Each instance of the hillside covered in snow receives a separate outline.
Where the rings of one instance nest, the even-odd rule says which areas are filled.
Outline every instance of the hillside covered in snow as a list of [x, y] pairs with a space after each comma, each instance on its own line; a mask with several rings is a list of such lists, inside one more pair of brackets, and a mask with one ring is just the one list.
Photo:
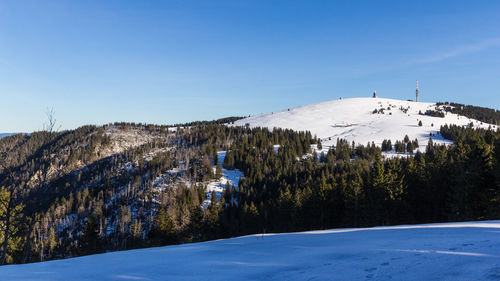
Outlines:
[[[454, 221], [499, 220], [500, 214], [500, 131], [486, 123], [500, 124], [499, 112], [492, 109], [446, 104], [427, 104], [371, 98], [342, 100], [306, 106], [238, 121], [236, 117], [169, 126], [152, 124], [118, 123], [96, 126], [88, 125], [76, 129], [56, 132], [43, 131], [0, 138], [0, 206], [0, 219], [9, 223], [0, 225], [0, 245], [8, 245], [0, 249], [0, 265], [42, 262], [105, 253], [107, 258], [121, 256], [110, 252], [170, 245], [195, 243], [259, 233], [280, 233], [352, 227], [367, 227]], [[227, 249], [236, 253], [225, 253], [235, 262], [229, 270], [214, 261], [225, 261], [218, 249], [210, 248], [201, 257], [207, 258], [198, 265], [205, 271], [183, 272], [183, 258], [170, 271], [191, 280], [195, 273], [210, 279], [217, 268], [234, 277], [240, 263], [254, 267], [245, 278], [292, 279], [286, 272], [292, 272], [301, 279], [309, 279], [328, 269], [312, 265], [308, 257], [327, 265], [333, 254], [319, 251], [314, 239], [324, 234], [342, 238], [356, 250], [355, 240], [349, 240], [358, 231], [345, 234], [336, 233], [283, 235], [273, 244], [258, 244]], [[386, 149], [371, 144], [388, 138], [403, 139], [405, 134], [425, 145], [427, 136], [432, 133], [438, 142], [448, 142], [454, 145], [431, 145], [413, 157], [383, 157], [390, 153], [410, 153], [415, 150], [414, 140], [400, 141]], [[126, 262], [131, 263], [127, 255], [138, 252], [138, 266], [165, 266], [174, 262], [178, 254], [165, 254], [167, 265], [151, 253], [154, 261], [148, 260], [149, 253], [163, 250], [156, 248], [137, 252], [124, 252]], [[428, 251], [480, 253], [484, 250], [459, 249], [456, 244], [445, 248], [426, 248], [426, 244], [405, 244], [393, 249]], [[122, 259], [116, 264], [101, 268], [101, 272], [88, 271], [101, 279], [140, 278], [133, 274], [120, 275]], [[354, 278], [386, 277], [398, 275], [392, 271], [382, 276], [385, 260], [377, 268], [373, 263]], [[192, 245], [193, 249], [215, 245], [224, 249], [225, 244], [263, 237], [258, 235], [234, 240]], [[261, 128], [265, 120], [269, 126], [294, 127], [295, 130]], [[380, 242], [374, 250], [392, 247], [387, 239]], [[276, 253], [288, 255], [274, 268]], [[360, 262], [347, 252], [341, 252], [350, 263]], [[356, 138], [357, 145], [335, 139]], [[323, 154], [312, 157], [321, 143]], [[190, 249], [188, 245], [164, 249]], [[66, 262], [55, 262], [59, 268], [65, 268]], [[459, 126], [439, 126], [449, 121]], [[54, 270], [34, 270], [33, 272], [59, 272]], [[305, 240], [288, 240], [303, 235]], [[161, 279], [154, 275], [144, 275], [150, 279]], [[278, 239], [267, 235], [263, 241]], [[342, 272], [342, 268], [334, 268], [334, 273]], [[87, 269], [76, 269], [86, 275]], [[402, 238], [408, 235], [398, 230]], [[196, 259], [192, 254], [184, 259]], [[166, 275], [162, 268], [158, 274]], [[391, 258], [400, 254], [393, 252]]]
[[334, 229], [330, 230], [283, 234], [254, 235], [208, 242], [117, 252], [49, 262], [0, 267], [1, 280], [211, 280], [498, 280], [500, 276], [500, 221], [415, 225], [351, 229]]
[[[490, 125], [482, 122], [452, 113], [443, 111], [443, 106], [438, 106], [434, 103], [417, 102], [383, 98], [348, 98], [301, 106], [271, 113], [253, 116], [233, 122], [238, 126], [250, 125], [250, 127], [287, 128], [299, 131], [308, 131], [320, 138], [326, 147], [335, 145], [338, 138], [364, 145], [373, 141], [379, 147], [385, 138], [392, 141], [402, 140], [406, 134], [411, 140], [418, 139], [420, 150], [424, 151], [431, 133], [435, 143], [452, 143], [438, 135], [441, 125], [452, 124], [464, 126], [468, 125], [472, 122], [475, 127], [487, 129]], [[437, 117], [425, 115], [426, 111], [442, 112], [445, 117]], [[496, 129], [496, 125], [491, 125], [492, 129]], [[418, 126], [421, 120], [423, 126]]]

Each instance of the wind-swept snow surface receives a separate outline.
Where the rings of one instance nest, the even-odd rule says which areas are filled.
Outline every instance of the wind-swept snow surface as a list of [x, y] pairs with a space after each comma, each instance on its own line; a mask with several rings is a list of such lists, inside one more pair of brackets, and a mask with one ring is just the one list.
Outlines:
[[255, 235], [209, 242], [110, 253], [56, 261], [23, 265], [0, 266], [0, 280], [211, 280], [478, 280], [500, 280], [500, 221], [419, 225], [354, 229], [342, 229], [284, 234]]
[[[431, 133], [435, 142], [440, 143], [450, 143], [438, 135], [440, 126], [446, 124], [467, 125], [472, 122], [475, 127], [488, 128], [489, 124], [484, 124], [476, 120], [450, 113], [446, 113], [444, 118], [420, 115], [419, 112], [424, 113], [428, 110], [436, 110], [436, 103], [415, 102], [381, 98], [349, 98], [296, 107], [277, 112], [249, 117], [236, 121], [233, 125], [242, 126], [248, 124], [252, 127], [267, 127], [271, 129], [275, 127], [292, 129], [298, 131], [308, 131], [322, 139], [322, 144], [328, 146], [335, 145], [337, 138], [343, 139], [365, 145], [373, 140], [379, 147], [384, 139], [390, 139], [394, 145], [395, 140], [402, 140], [406, 134], [411, 140], [418, 139], [420, 149], [424, 151]], [[374, 110], [381, 111], [373, 114]], [[422, 126], [417, 125], [422, 121]]]

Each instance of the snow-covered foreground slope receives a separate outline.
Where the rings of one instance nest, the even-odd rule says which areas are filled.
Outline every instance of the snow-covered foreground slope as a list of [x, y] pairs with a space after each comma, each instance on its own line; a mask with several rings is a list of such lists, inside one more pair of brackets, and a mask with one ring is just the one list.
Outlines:
[[[379, 147], [384, 139], [390, 139], [394, 145], [395, 140], [402, 140], [406, 134], [412, 139], [418, 138], [421, 150], [425, 149], [430, 133], [438, 133], [441, 125], [448, 124], [466, 125], [473, 122], [476, 127], [488, 128], [489, 125], [458, 115], [449, 113], [443, 118], [420, 115], [419, 112], [424, 113], [428, 110], [435, 110], [436, 104], [432, 103], [415, 102], [381, 98], [349, 98], [296, 107], [278, 112], [254, 116], [236, 121], [234, 125], [243, 126], [248, 123], [251, 127], [267, 127], [271, 129], [275, 127], [288, 128], [298, 131], [309, 131], [321, 138], [324, 145], [329, 146], [336, 143], [336, 139], [339, 138], [365, 145], [373, 140]], [[434, 140], [439, 143], [450, 143], [439, 136], [433, 136]], [[373, 114], [374, 109], [381, 109], [385, 109], [383, 114]], [[417, 126], [421, 119], [423, 126]], [[401, 108], [409, 110], [404, 112]]]
[[343, 229], [285, 234], [254, 235], [237, 238], [201, 243], [109, 253], [78, 258], [40, 263], [0, 267], [0, 280], [211, 280], [415, 280], [500, 280], [500, 221], [481, 222], [437, 224], [353, 229]]

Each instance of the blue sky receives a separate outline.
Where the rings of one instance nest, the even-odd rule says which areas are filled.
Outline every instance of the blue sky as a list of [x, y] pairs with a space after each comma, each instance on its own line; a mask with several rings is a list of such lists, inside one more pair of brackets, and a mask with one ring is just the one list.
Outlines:
[[500, 1], [190, 1], [45, 1], [1, 0], [0, 7], [0, 132], [29, 131], [42, 129], [47, 108], [53, 107], [64, 128], [74, 128], [84, 124], [101, 124], [117, 121], [128, 121], [167, 124], [197, 120], [206, 120], [235, 115], [248, 115], [279, 110], [294, 106], [344, 97], [370, 96], [374, 89], [382, 97], [405, 99], [414, 98], [415, 79], [419, 79], [422, 101], [453, 101], [500, 109]]

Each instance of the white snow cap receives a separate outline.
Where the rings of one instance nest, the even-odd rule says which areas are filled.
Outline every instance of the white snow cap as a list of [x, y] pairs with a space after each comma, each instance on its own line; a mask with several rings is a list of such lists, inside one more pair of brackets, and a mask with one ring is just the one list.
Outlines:
[[[436, 104], [383, 98], [373, 98], [346, 98], [296, 107], [289, 110], [254, 116], [236, 121], [234, 125], [243, 126], [248, 123], [250, 127], [287, 128], [299, 131], [308, 131], [322, 139], [322, 144], [328, 146], [335, 145], [338, 138], [364, 145], [373, 141], [379, 147], [384, 139], [390, 139], [393, 143], [397, 140], [402, 140], [406, 134], [411, 140], [418, 139], [421, 150], [425, 150], [429, 137], [432, 133], [434, 143], [452, 143], [443, 139], [438, 135], [440, 126], [447, 124], [453, 124], [465, 126], [472, 122], [475, 127], [488, 128], [489, 124], [447, 112], [444, 118], [421, 115], [428, 110], [436, 110]], [[422, 126], [417, 125], [422, 120]], [[375, 109], [378, 113], [373, 113]]]

